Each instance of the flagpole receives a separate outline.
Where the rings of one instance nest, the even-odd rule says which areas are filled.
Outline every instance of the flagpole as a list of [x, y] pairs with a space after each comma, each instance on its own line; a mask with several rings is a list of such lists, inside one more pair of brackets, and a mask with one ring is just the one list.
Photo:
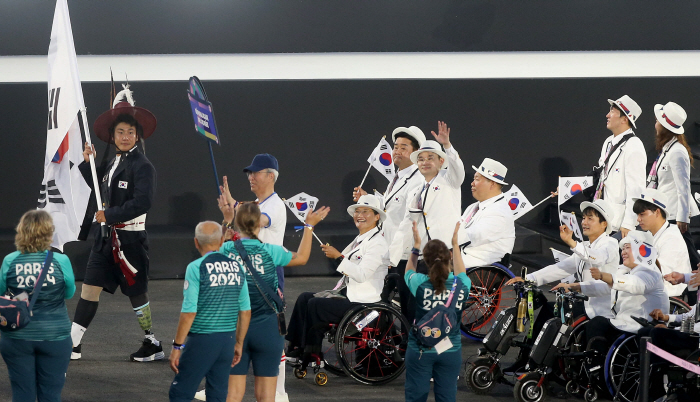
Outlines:
[[532, 210], [533, 210], [543, 203], [551, 198], [555, 198], [554, 197], [559, 194], [556, 192], [546, 197], [542, 200], [536, 204], [529, 210], [524, 214], [521, 215], [515, 218], [515, 220], [516, 220], [523, 216], [528, 212], [529, 212]]
[[[95, 195], [98, 211], [103, 211], [104, 209], [101, 197], [101, 193], [99, 184], [96, 173], [96, 169], [94, 157], [94, 153], [89, 154], [89, 160], [93, 182], [93, 187]], [[86, 141], [89, 147], [92, 147], [90, 132], [86, 114], [86, 108], [80, 109]], [[105, 222], [101, 222], [101, 234], [103, 238], [109, 237], [109, 229]]]
[[372, 167], [372, 166], [373, 165], [369, 164], [368, 168], [362, 180], [362, 181], [359, 186], [361, 188], [363, 186], [364, 182], [365, 181], [368, 174]]
[[220, 182], [219, 182], [217, 170], [213, 153], [213, 150], [211, 145], [211, 141], [207, 139], [208, 146], [211, 160], [214, 174], [216, 183], [217, 191], [219, 195], [221, 195]]

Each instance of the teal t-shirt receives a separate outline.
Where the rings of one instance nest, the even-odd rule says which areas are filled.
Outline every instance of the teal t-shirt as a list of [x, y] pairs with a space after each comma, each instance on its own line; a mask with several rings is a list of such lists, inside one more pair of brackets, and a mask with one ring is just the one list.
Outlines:
[[[409, 289], [415, 297], [416, 308], [415, 315], [415, 322], [419, 322], [425, 314], [438, 304], [444, 305], [448, 298], [454, 281], [454, 275], [450, 273], [445, 283], [446, 290], [440, 294], [436, 294], [428, 276], [414, 271], [407, 271], [405, 274], [405, 280]], [[471, 285], [471, 281], [464, 272], [456, 276], [462, 283], [462, 287], [456, 300], [452, 300], [456, 310], [458, 319], [461, 319], [462, 310], [464, 309]], [[450, 333], [449, 338], [453, 346], [445, 352], [451, 352], [461, 350], [461, 332], [457, 330]], [[409, 347], [415, 350], [419, 350], [418, 342], [411, 330], [409, 333]], [[433, 348], [424, 350], [424, 353], [436, 353], [436, 349]]]
[[[258, 273], [269, 286], [273, 289], [278, 289], [277, 266], [286, 266], [292, 260], [292, 253], [282, 246], [263, 243], [255, 239], [243, 239], [242, 242], [251, 262]], [[271, 314], [275, 314], [274, 310], [269, 306], [261, 294], [247, 269], [246, 270], [246, 278], [248, 285], [251, 306], [252, 316], [251, 322], [256, 322], [265, 318]], [[245, 267], [245, 264], [238, 254], [234, 242], [227, 242], [222, 245], [220, 251], [226, 254], [231, 258], [238, 262], [241, 267]]]
[[246, 278], [239, 264], [220, 252], [211, 252], [189, 264], [186, 271], [183, 292], [184, 298], [181, 313], [197, 313], [190, 329], [190, 333], [204, 334], [236, 331], [239, 311], [250, 310], [250, 301], [246, 284]]
[[[15, 331], [1, 333], [9, 338], [36, 341], [53, 341], [62, 340], [70, 336], [71, 324], [64, 299], [70, 299], [76, 291], [74, 275], [69, 258], [61, 253], [54, 252], [53, 259], [43, 284], [42, 289], [34, 306], [30, 323], [25, 328]], [[0, 295], [4, 295], [7, 291], [16, 296], [23, 292], [31, 293], [47, 256], [47, 251], [25, 254], [15, 251], [4, 258], [0, 272]], [[0, 318], [0, 325], [4, 322]]]

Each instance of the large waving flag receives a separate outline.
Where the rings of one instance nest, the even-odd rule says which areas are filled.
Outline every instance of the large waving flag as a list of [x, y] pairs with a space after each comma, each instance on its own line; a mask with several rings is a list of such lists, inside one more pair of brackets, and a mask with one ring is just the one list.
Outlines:
[[76, 166], [83, 161], [82, 150], [82, 141], [79, 124], [80, 111], [85, 109], [67, 4], [67, 0], [58, 0], [55, 11], [48, 54], [49, 71], [48, 80], [48, 100], [47, 141], [44, 165], [44, 176], [38, 201], [38, 208], [46, 210], [52, 215], [55, 228], [54, 237], [51, 245], [61, 250], [66, 242], [77, 240], [86, 211], [91, 191]]
[[507, 202], [515, 217], [525, 214], [530, 211], [533, 207], [532, 205], [519, 188], [514, 184], [506, 194]]
[[558, 205], [561, 205], [568, 200], [581, 192], [593, 184], [593, 178], [589, 176], [585, 176], [581, 177], [559, 177], [558, 196]]
[[392, 148], [385, 138], [382, 138], [379, 143], [370, 156], [367, 161], [391, 182], [393, 180], [395, 173], [395, 169], [392, 156]]

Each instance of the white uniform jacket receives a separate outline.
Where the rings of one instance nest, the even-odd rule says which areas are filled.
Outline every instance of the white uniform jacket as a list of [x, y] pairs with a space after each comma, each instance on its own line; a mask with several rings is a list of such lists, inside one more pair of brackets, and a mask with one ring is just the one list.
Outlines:
[[[673, 272], [690, 273], [691, 271], [689, 256], [686, 244], [677, 226], [666, 222], [653, 237], [653, 245], [658, 251], [657, 263], [660, 265], [662, 276]], [[680, 296], [687, 286], [685, 283], [673, 285], [669, 282], [664, 280], [664, 286], [669, 296]]]
[[[500, 262], [505, 255], [512, 253], [515, 239], [515, 231], [513, 213], [506, 200], [505, 196], [501, 194], [484, 201], [474, 203], [467, 207], [461, 218], [461, 224], [458, 236], [461, 252], [465, 267], [472, 267], [489, 265], [495, 262]], [[476, 208], [478, 212], [473, 213]], [[467, 220], [471, 214], [471, 219]]]
[[[643, 143], [638, 137], [632, 136], [610, 156], [607, 165], [600, 177], [604, 184], [603, 191], [603, 198], [610, 203], [614, 211], [614, 221], [610, 223], [614, 231], [618, 231], [620, 227], [632, 230], [637, 226], [636, 215], [633, 211], [633, 204], [632, 197], [639, 197], [646, 186], [645, 175], [647, 158]], [[630, 129], [616, 136], [611, 136], [607, 138], [603, 145], [599, 162], [599, 167], [603, 164], [609, 147], [615, 146], [626, 134], [635, 134]]]
[[[396, 173], [398, 177], [393, 186], [389, 186], [383, 197], [383, 207], [387, 217], [382, 226], [387, 243], [391, 244], [397, 230], [406, 213], [409, 198], [417, 192], [425, 182], [423, 177], [416, 165], [412, 165]], [[408, 259], [410, 251], [407, 250], [404, 254], [401, 259], [404, 260]]]
[[[656, 267], [646, 267], [638, 265], [632, 270], [623, 265], [619, 265], [616, 273], [612, 274], [613, 283], [611, 294], [611, 309], [614, 317], [609, 322], [618, 329], [627, 332], [636, 333], [642, 326], [630, 317], [633, 316], [647, 318], [653, 309], [660, 309], [667, 315], [669, 311], [669, 298], [664, 289], [662, 276]], [[605, 282], [601, 285], [596, 284], [592, 286], [598, 287], [602, 286], [609, 287]]]
[[[663, 193], [667, 202], [667, 219], [688, 223], [690, 222], [690, 217], [700, 215], [700, 211], [695, 201], [692, 196], [690, 184], [690, 160], [687, 151], [683, 145], [678, 143], [676, 139], [673, 139], [664, 145], [658, 158], [657, 169], [657, 189]], [[646, 182], [650, 182], [650, 176]]]
[[390, 247], [391, 266], [397, 266], [405, 252], [410, 250], [413, 241], [412, 222], [418, 222], [418, 231], [421, 237], [421, 250], [430, 239], [438, 239], [444, 242], [450, 248], [455, 226], [460, 218], [461, 206], [461, 186], [465, 177], [464, 165], [454, 147], [450, 147], [446, 152], [448, 167], [441, 170], [435, 178], [428, 184], [423, 177], [421, 185], [416, 193], [409, 198], [406, 213], [395, 234]]
[[341, 252], [345, 257], [336, 270], [348, 276], [347, 297], [351, 302], [362, 303], [372, 303], [379, 302], [384, 283], [384, 279], [388, 273], [389, 259], [388, 246], [382, 233], [376, 227], [362, 235], [357, 236], [353, 242]]
[[610, 295], [610, 288], [603, 281], [593, 279], [590, 273], [590, 268], [595, 267], [610, 274], [616, 273], [619, 263], [619, 253], [618, 242], [606, 234], [603, 234], [592, 243], [587, 242], [577, 243], [576, 248], [570, 249], [575, 253], [567, 258], [527, 275], [527, 279], [536, 282], [538, 286], [564, 279], [572, 274], [581, 287], [581, 292], [590, 297], [584, 303], [586, 314], [589, 318], [600, 316], [612, 318]]

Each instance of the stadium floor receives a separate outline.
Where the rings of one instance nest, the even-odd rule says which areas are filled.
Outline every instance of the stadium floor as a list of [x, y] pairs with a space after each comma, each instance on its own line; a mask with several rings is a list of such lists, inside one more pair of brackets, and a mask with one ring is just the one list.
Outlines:
[[[135, 402], [140, 401], [167, 401], [169, 386], [175, 374], [170, 370], [167, 360], [149, 363], [129, 362], [129, 354], [139, 349], [142, 336], [128, 299], [121, 294], [113, 295], [103, 293], [98, 312], [83, 340], [83, 360], [71, 362], [62, 396], [62, 401], [101, 401]], [[301, 381], [293, 376], [291, 367], [287, 365], [287, 377], [286, 386], [291, 402], [310, 401], [326, 401], [340, 398], [344, 401], [383, 402], [404, 400], [404, 375], [389, 384], [381, 386], [368, 386], [360, 384], [349, 378], [330, 375], [328, 385], [316, 386], [311, 375]], [[156, 337], [166, 345], [170, 345], [175, 334], [182, 300], [182, 280], [155, 280], [150, 283], [150, 296]], [[328, 289], [333, 287], [338, 279], [331, 277], [291, 277], [286, 280], [286, 295], [289, 301], [287, 313], [289, 317], [297, 297], [303, 291]], [[497, 385], [489, 396], [478, 396], [479, 401], [513, 401], [512, 388], [504, 385]], [[3, 361], [0, 365], [0, 402], [10, 401], [10, 386], [6, 367]], [[474, 355], [480, 343], [463, 338], [463, 358]], [[467, 400], [477, 397], [466, 389], [464, 382], [460, 378], [457, 400]], [[254, 401], [252, 371], [248, 377], [245, 401]], [[73, 315], [80, 294], [80, 283], [73, 299], [68, 301], [69, 316]], [[505, 361], [513, 361], [515, 352], [511, 350]], [[166, 359], [169, 354], [169, 346], [166, 350]], [[435, 401], [431, 394], [429, 401]]]

